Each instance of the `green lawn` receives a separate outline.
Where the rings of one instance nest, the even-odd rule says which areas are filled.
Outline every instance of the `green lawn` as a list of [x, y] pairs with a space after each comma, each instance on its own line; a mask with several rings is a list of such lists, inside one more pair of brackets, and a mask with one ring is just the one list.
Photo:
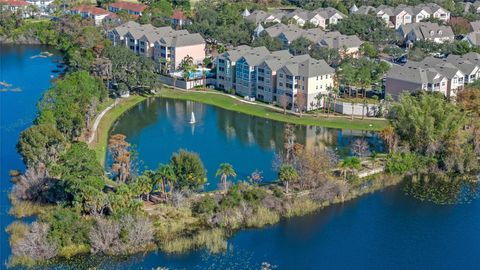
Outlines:
[[[216, 94], [212, 91], [183, 91], [168, 89], [162, 89], [157, 96], [167, 98], [196, 101], [216, 106], [225, 109], [278, 121], [302, 125], [326, 126], [325, 127], [346, 129], [376, 131], [383, 130], [387, 122], [384, 120], [368, 119], [364, 120], [358, 119], [350, 120], [348, 116], [342, 117], [325, 117], [306, 115], [300, 117], [289, 114], [284, 114], [271, 108], [259, 105], [247, 104], [228, 96]], [[91, 145], [96, 151], [97, 158], [102, 165], [104, 164], [109, 131], [117, 119], [125, 112], [140, 102], [147, 98], [143, 96], [133, 96], [121, 100], [117, 106], [106, 113], [99, 124], [95, 141]], [[108, 107], [105, 103], [100, 107]]]
[[147, 98], [143, 96], [137, 96], [135, 95], [128, 98], [122, 99], [116, 106], [106, 113], [100, 122], [97, 131], [96, 137], [94, 141], [91, 146], [95, 149], [97, 158], [100, 164], [104, 165], [109, 132], [112, 126], [119, 117], [125, 112], [129, 109], [133, 107], [140, 102]]
[[157, 95], [161, 97], [196, 101], [216, 106], [225, 109], [279, 121], [303, 125], [309, 125], [322, 126], [335, 128], [361, 130], [378, 131], [382, 130], [387, 124], [386, 120], [368, 119], [364, 120], [358, 119], [350, 120], [350, 117], [325, 117], [306, 115], [300, 117], [289, 114], [285, 115], [281, 112], [275, 110], [264, 106], [243, 103], [231, 97], [212, 93], [212, 91], [183, 91], [168, 89], [161, 89], [163, 90]]

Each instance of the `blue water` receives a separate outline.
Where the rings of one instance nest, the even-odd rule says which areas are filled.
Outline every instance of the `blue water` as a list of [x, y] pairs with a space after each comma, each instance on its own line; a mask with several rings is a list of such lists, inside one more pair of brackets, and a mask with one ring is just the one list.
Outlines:
[[[262, 262], [268, 262], [280, 269], [437, 269], [480, 269], [480, 200], [461, 205], [441, 206], [423, 202], [404, 195], [400, 187], [394, 187], [341, 205], [333, 206], [308, 216], [283, 220], [278, 224], [261, 229], [238, 231], [229, 241], [229, 250], [222, 254], [212, 255], [201, 249], [184, 255], [168, 255], [158, 252], [122, 260], [100, 260], [87, 263], [100, 269], [149, 269], [162, 266], [171, 269], [260, 269]], [[35, 105], [43, 90], [49, 87], [50, 71], [56, 67], [49, 59], [28, 59], [41, 51], [38, 47], [12, 47], [0, 46], [0, 81], [6, 81], [22, 88], [23, 92], [0, 92], [0, 139], [1, 145], [0, 154], [0, 203], [1, 207], [0, 218], [0, 259], [3, 264], [10, 254], [7, 236], [3, 230], [13, 219], [7, 215], [9, 204], [6, 191], [12, 186], [8, 180], [8, 171], [13, 168], [24, 168], [14, 148], [19, 132], [28, 126], [35, 115]], [[147, 125], [140, 123], [151, 117], [137, 118], [139, 133], [143, 133]], [[346, 142], [349, 136], [341, 136], [338, 141], [338, 133], [332, 133], [330, 141]], [[255, 134], [271, 133], [258, 122], [252, 126], [259, 126]], [[271, 149], [270, 144], [257, 143], [270, 140], [252, 140], [263, 149]], [[85, 269], [86, 264], [73, 263], [68, 268]], [[243, 117], [243, 122], [238, 123], [238, 127], [249, 126]], [[176, 140], [186, 143], [183, 134]], [[222, 147], [218, 144], [209, 148], [213, 150]], [[158, 118], [148, 121], [152, 126]], [[216, 125], [221, 126], [223, 121], [217, 120]], [[248, 155], [243, 159], [248, 160], [254, 155]], [[162, 140], [162, 136], [157, 136], [156, 141]], [[171, 129], [164, 131], [175, 134]], [[253, 142], [245, 139], [244, 144]], [[206, 144], [202, 141], [196, 144]]]
[[[130, 110], [119, 119], [112, 130], [112, 134], [121, 133], [127, 135], [127, 141], [134, 145], [139, 162], [138, 168], [156, 169], [159, 163], [168, 163], [172, 154], [182, 148], [198, 153], [206, 168], [209, 183], [205, 188], [209, 190], [217, 188], [217, 180], [215, 174], [219, 164], [226, 162], [231, 163], [237, 173], [237, 180], [245, 180], [255, 170], [263, 171], [264, 181], [271, 181], [276, 179], [276, 173], [273, 165], [276, 159], [276, 154], [284, 148], [284, 132], [285, 124], [218, 108], [200, 103], [188, 101], [156, 98], [150, 98]], [[369, 142], [371, 151], [384, 152], [384, 146], [376, 133], [308, 126], [298, 126], [295, 131], [296, 141], [304, 145], [307, 149], [331, 147], [341, 156], [350, 155], [350, 147], [353, 141], [363, 138]], [[194, 112], [196, 123], [190, 124], [192, 111]]]
[[[31, 121], [35, 118], [37, 101], [41, 98], [42, 93], [50, 86], [51, 75], [53, 76], [52, 70], [58, 69], [52, 59], [61, 60], [56, 51], [54, 57], [46, 58], [29, 58], [49, 49], [50, 53], [54, 50], [39, 46], [0, 45], [0, 81], [13, 85], [9, 87], [0, 86], [0, 89], [9, 89], [9, 90], [0, 92], [0, 204], [0, 265], [4, 265], [10, 255], [10, 251], [8, 241], [8, 236], [5, 231], [5, 227], [12, 222], [12, 217], [8, 215], [10, 204], [7, 196], [11, 185], [9, 178], [9, 171], [13, 169], [23, 170], [24, 166], [15, 148], [20, 132], [31, 125]], [[18, 87], [22, 91], [15, 90], [15, 92], [10, 90]]]

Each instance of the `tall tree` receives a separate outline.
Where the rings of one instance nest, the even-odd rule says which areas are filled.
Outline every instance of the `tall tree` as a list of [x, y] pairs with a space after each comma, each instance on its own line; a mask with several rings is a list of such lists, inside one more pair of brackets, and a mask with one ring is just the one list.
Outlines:
[[220, 176], [223, 187], [225, 194], [227, 191], [227, 178], [230, 177], [236, 177], [236, 173], [231, 164], [227, 163], [222, 163], [217, 170], [215, 175], [216, 177]]
[[292, 165], [286, 164], [280, 167], [278, 174], [278, 179], [283, 182], [283, 183], [285, 187], [285, 193], [289, 194], [289, 183], [291, 183], [295, 182], [299, 180], [298, 174], [296, 170]]
[[171, 164], [175, 173], [177, 181], [176, 185], [180, 188], [186, 188], [194, 190], [198, 189], [205, 184], [206, 180], [206, 175], [205, 170], [203, 164], [198, 155], [198, 154], [181, 149], [180, 151], [173, 154], [171, 158]]
[[110, 137], [108, 145], [108, 148], [112, 156], [113, 163], [112, 164], [112, 171], [116, 174], [118, 183], [125, 183], [128, 179], [131, 173], [131, 161], [130, 144], [125, 141], [126, 136], [122, 134], [115, 134]]

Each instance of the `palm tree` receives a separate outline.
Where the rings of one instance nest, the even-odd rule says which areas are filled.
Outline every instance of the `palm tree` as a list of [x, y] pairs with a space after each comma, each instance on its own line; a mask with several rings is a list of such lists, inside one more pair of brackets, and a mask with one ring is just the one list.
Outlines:
[[278, 174], [278, 179], [284, 183], [285, 187], [285, 191], [288, 195], [289, 191], [289, 183], [298, 181], [299, 177], [297, 172], [295, 168], [291, 165], [287, 164], [285, 164], [280, 167]]
[[340, 168], [341, 166], [343, 173], [345, 181], [346, 179], [348, 170], [355, 170], [360, 168], [361, 167], [361, 163], [359, 158], [357, 157], [349, 156], [351, 157], [347, 157], [340, 162]]
[[[365, 115], [365, 108], [367, 105], [366, 95], [365, 94], [363, 98], [362, 115], [362, 120], [364, 119]], [[368, 110], [367, 111], [368, 113]]]
[[166, 185], [168, 184], [170, 194], [173, 193], [175, 182], [176, 184], [177, 178], [174, 171], [174, 170], [172, 166], [168, 164], [167, 165], [163, 164], [162, 163], [156, 171], [157, 181], [158, 184], [161, 184], [163, 193], [167, 192], [166, 191]]
[[220, 176], [220, 177], [225, 193], [227, 192], [227, 178], [231, 176], [231, 177], [235, 178], [236, 177], [236, 173], [233, 168], [231, 164], [227, 163], [222, 163], [217, 170], [215, 177], [216, 175], [216, 177]]

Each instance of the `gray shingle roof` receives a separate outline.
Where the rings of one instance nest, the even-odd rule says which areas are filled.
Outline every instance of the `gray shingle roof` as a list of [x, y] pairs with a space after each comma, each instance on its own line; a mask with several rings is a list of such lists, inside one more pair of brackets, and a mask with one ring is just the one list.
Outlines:
[[168, 26], [162, 27], [155, 27], [150, 24], [141, 25], [132, 21], [130, 21], [119, 26], [114, 29], [121, 37], [129, 33], [136, 39], [140, 39], [144, 37], [151, 43], [157, 42], [157, 41], [168, 46], [172, 46], [179, 47], [200, 44], [204, 44], [205, 41], [201, 35], [197, 33], [191, 34], [186, 30], [175, 30]]

